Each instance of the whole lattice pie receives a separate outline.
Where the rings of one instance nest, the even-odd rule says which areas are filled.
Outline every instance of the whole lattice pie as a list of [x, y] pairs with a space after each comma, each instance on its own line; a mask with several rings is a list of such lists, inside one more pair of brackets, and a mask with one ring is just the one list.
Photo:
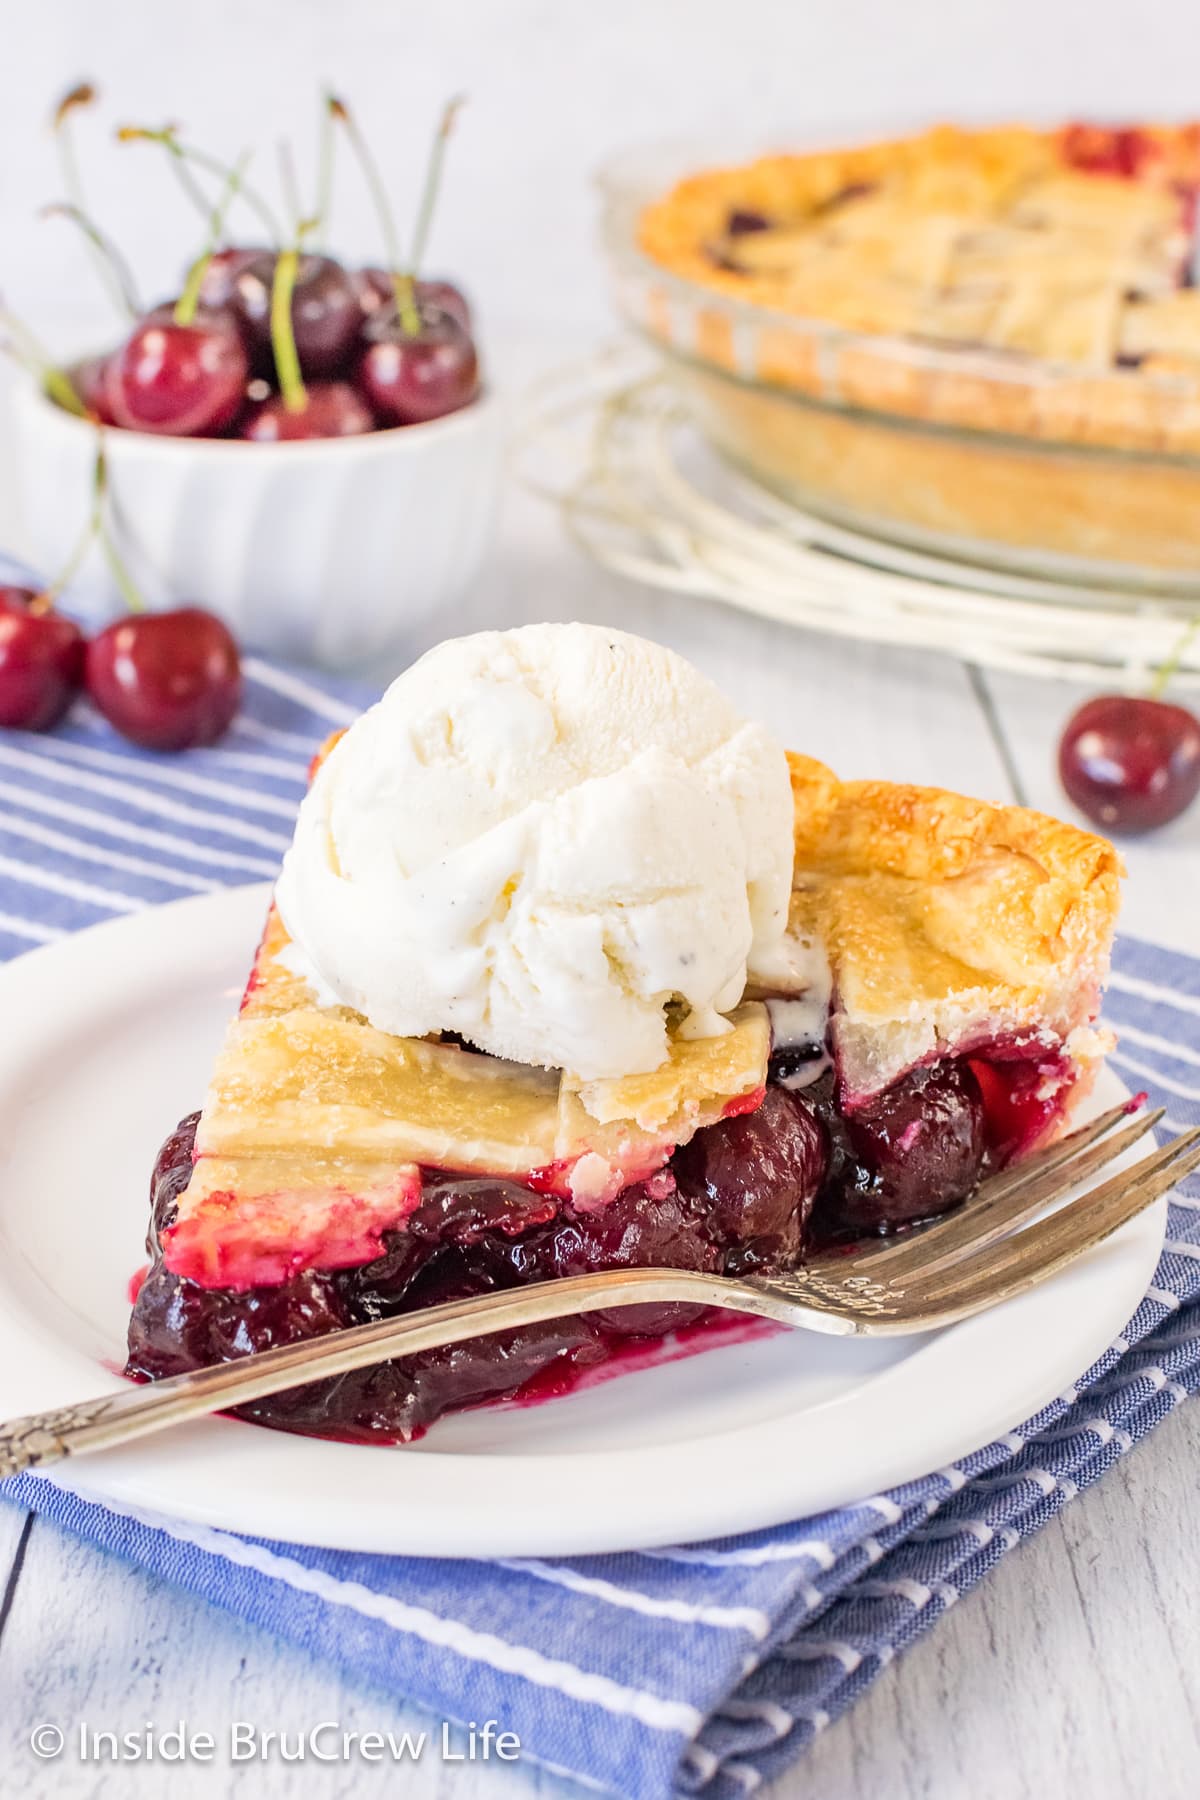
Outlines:
[[[1046, 438], [1185, 450], [1200, 448], [1200, 293], [1196, 281], [1200, 124], [1115, 130], [1077, 125], [1046, 132], [1016, 127], [973, 132], [942, 127], [911, 138], [818, 154], [769, 156], [743, 166], [695, 173], [641, 213], [641, 249], [671, 274], [780, 316], [834, 327], [833, 336], [765, 329], [755, 360], [759, 374], [816, 394], [890, 411]], [[715, 361], [736, 360], [715, 319], [703, 349]], [[929, 360], [904, 353], [904, 346], [947, 353]], [[987, 358], [987, 379], [979, 380], [979, 357]]]
[[[788, 927], [800, 971], [781, 989], [747, 991], [722, 1035], [691, 1038], [672, 1027], [666, 1059], [651, 1072], [589, 1080], [484, 1054], [457, 1037], [391, 1037], [345, 1006], [328, 1004], [291, 965], [288, 934], [273, 907], [238, 1015], [230, 1026], [202, 1109], [167, 1138], [154, 1173], [149, 1269], [129, 1328], [130, 1373], [153, 1378], [448, 1299], [599, 1268], [651, 1265], [734, 1272], [792, 1264], [822, 1243], [896, 1228], [969, 1199], [983, 1171], [1021, 1156], [1059, 1130], [1098, 1066], [1105, 1040], [1094, 1026], [1117, 906], [1119, 859], [1106, 841], [1025, 809], [993, 806], [939, 790], [839, 781], [819, 762], [791, 757], [796, 866]], [[250, 1405], [248, 1415], [281, 1427], [361, 1440], [410, 1438], [444, 1411], [563, 1379], [612, 1356], [629, 1337], [654, 1337], [697, 1320], [696, 1308], [644, 1306], [526, 1329], [323, 1381]]]

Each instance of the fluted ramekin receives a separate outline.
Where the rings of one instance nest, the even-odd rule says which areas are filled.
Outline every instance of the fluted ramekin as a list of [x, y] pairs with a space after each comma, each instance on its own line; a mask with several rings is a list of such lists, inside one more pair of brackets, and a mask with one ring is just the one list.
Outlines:
[[[429, 423], [351, 438], [265, 445], [233, 440], [174, 438], [109, 428], [103, 430], [113, 536], [150, 605], [201, 604], [225, 619], [243, 643], [294, 660], [342, 670], [379, 669], [404, 654], [416, 626], [453, 603], [478, 571], [491, 541], [502, 461], [502, 409], [487, 393], [466, 409]], [[47, 580], [63, 565], [84, 526], [91, 504], [99, 428], [56, 407], [33, 383], [21, 382], [13, 398], [25, 547]], [[112, 595], [112, 581], [95, 545], [71, 590], [86, 602]]]

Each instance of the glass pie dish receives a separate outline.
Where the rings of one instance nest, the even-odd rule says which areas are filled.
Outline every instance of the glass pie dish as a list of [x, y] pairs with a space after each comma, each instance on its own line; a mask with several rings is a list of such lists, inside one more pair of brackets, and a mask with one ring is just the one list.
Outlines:
[[[1200, 359], [1167, 353], [1132, 354], [1114, 334], [1110, 355], [1070, 359], [956, 337], [943, 319], [933, 334], [854, 328], [844, 318], [806, 316], [799, 305], [764, 301], [770, 282], [751, 281], [753, 300], [737, 293], [741, 271], [720, 245], [701, 246], [714, 268], [706, 275], [697, 256], [663, 254], [670, 235], [648, 227], [682, 191], [793, 163], [812, 163], [835, 191], [829, 205], [869, 194], [875, 169], [939, 133], [826, 154], [772, 159], [695, 175], [718, 158], [680, 150], [634, 154], [609, 167], [601, 177], [604, 241], [619, 310], [661, 352], [708, 439], [733, 465], [788, 501], [851, 528], [935, 553], [1068, 581], [1191, 596], [1200, 591]], [[1149, 286], [1153, 308], [1200, 308], [1192, 293], [1196, 185], [1192, 174], [1152, 190], [1182, 212]], [[1062, 146], [1082, 126], [1057, 133], [978, 133], [980, 143], [1009, 138]], [[727, 243], [764, 229], [757, 213], [738, 214], [735, 204], [726, 217]], [[1110, 299], [1140, 326], [1142, 293], [1124, 288]], [[1129, 171], [1104, 164], [1099, 179], [1110, 188]], [[1190, 127], [1175, 134], [1194, 155]], [[1106, 146], [1134, 135], [1108, 133]], [[1113, 280], [1132, 281], [1118, 264]], [[946, 131], [954, 143], [976, 139]]]

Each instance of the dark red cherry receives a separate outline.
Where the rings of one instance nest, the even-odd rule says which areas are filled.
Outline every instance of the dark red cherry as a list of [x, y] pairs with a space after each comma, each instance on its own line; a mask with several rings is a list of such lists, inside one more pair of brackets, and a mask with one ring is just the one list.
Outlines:
[[1200, 791], [1200, 720], [1182, 706], [1144, 697], [1105, 695], [1086, 702], [1069, 719], [1059, 746], [1059, 773], [1066, 792], [1079, 809], [1099, 825], [1118, 832], [1139, 833], [1157, 828], [1183, 813]]
[[473, 319], [469, 301], [457, 285], [445, 279], [430, 279], [420, 278], [415, 284], [418, 301], [423, 306], [446, 313], [457, 320], [468, 333], [473, 332]]
[[[302, 373], [307, 378], [332, 374], [345, 362], [362, 327], [362, 312], [354, 279], [338, 262], [324, 256], [308, 255], [300, 259], [291, 307], [292, 326]], [[247, 345], [258, 366], [272, 367], [270, 317], [272, 288], [276, 259], [272, 252], [263, 252], [243, 263], [232, 277], [227, 303], [241, 323]]]
[[1114, 127], [1082, 123], [1068, 125], [1061, 136], [1061, 151], [1064, 161], [1072, 167], [1091, 173], [1137, 179], [1156, 161], [1161, 161], [1164, 152], [1155, 135], [1138, 127]]
[[343, 382], [308, 383], [306, 390], [307, 402], [303, 410], [289, 411], [281, 395], [272, 395], [254, 408], [241, 427], [239, 436], [260, 443], [334, 438], [366, 434], [374, 429], [374, 418], [365, 402], [354, 388]]
[[211, 613], [196, 607], [183, 607], [172, 611], [135, 613], [115, 621], [88, 644], [85, 669], [86, 686], [97, 707], [123, 736], [148, 749], [170, 751], [211, 744], [221, 736], [236, 714], [241, 697], [241, 670], [237, 645], [227, 627]]
[[[534, 1279], [612, 1268], [665, 1267], [711, 1272], [720, 1266], [719, 1252], [705, 1237], [694, 1201], [661, 1176], [658, 1183], [665, 1191], [655, 1198], [655, 1183], [627, 1187], [616, 1198], [550, 1230], [530, 1272]], [[684, 1303], [647, 1303], [598, 1312], [591, 1317], [608, 1331], [621, 1335], [659, 1334], [694, 1322], [704, 1309]], [[514, 1251], [520, 1258], [526, 1243], [518, 1239]]]
[[985, 1108], [978, 1081], [966, 1063], [949, 1060], [911, 1072], [888, 1089], [842, 1113], [835, 1108], [831, 1082], [823, 1081], [805, 1091], [829, 1128], [833, 1146], [829, 1180], [814, 1212], [814, 1232], [820, 1238], [880, 1232], [943, 1212], [967, 1197], [979, 1179], [986, 1147]]
[[176, 324], [168, 308], [161, 308], [141, 322], [107, 363], [105, 393], [113, 422], [128, 429], [182, 437], [222, 429], [240, 412], [249, 367], [244, 347], [227, 315], [207, 312], [188, 325]]
[[[472, 317], [469, 304], [464, 294], [455, 284], [443, 279], [419, 279], [415, 283], [416, 298], [422, 307], [429, 307], [449, 314], [469, 333], [472, 329]], [[370, 318], [394, 308], [395, 294], [392, 276], [387, 270], [370, 266], [356, 272], [353, 277], [362, 310]]]
[[35, 590], [16, 586], [0, 586], [0, 727], [42, 731], [54, 725], [65, 713], [80, 685], [83, 674], [85, 647], [84, 635], [74, 623], [53, 610]]
[[357, 366], [357, 384], [383, 424], [402, 425], [431, 421], [468, 405], [478, 394], [478, 363], [471, 335], [448, 313], [422, 308], [419, 332], [407, 333], [394, 311], [377, 317], [367, 328], [367, 342]]
[[726, 222], [726, 234], [732, 238], [756, 233], [770, 229], [770, 220], [759, 211], [746, 208], [732, 208], [728, 215]]
[[199, 296], [201, 305], [214, 310], [224, 310], [236, 305], [236, 282], [241, 271], [264, 257], [270, 257], [271, 253], [262, 246], [245, 247], [227, 246], [215, 252], [210, 259], [201, 281]]
[[467, 1177], [430, 1170], [423, 1173], [420, 1204], [406, 1221], [406, 1233], [420, 1244], [450, 1242], [461, 1247], [475, 1245], [495, 1232], [510, 1238], [553, 1219], [558, 1211], [557, 1201], [523, 1184], [497, 1177]]
[[95, 356], [81, 361], [69, 367], [65, 372], [87, 412], [97, 421], [104, 424], [114, 423], [107, 395], [108, 356]]
[[804, 1240], [808, 1219], [826, 1172], [828, 1149], [826, 1131], [800, 1094], [771, 1086], [756, 1111], [725, 1119], [697, 1133], [673, 1158], [672, 1167], [682, 1192], [702, 1201], [714, 1231], [737, 1246], [728, 1265], [736, 1269], [769, 1260], [779, 1261], [798, 1256]]

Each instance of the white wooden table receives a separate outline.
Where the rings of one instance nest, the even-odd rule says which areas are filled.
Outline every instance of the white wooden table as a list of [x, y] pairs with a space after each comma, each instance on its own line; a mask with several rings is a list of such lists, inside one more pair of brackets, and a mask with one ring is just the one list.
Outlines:
[[[1016, 1800], [1071, 1790], [1098, 1800], [1192, 1795], [1200, 1768], [1200, 1618], [1195, 1501], [1200, 1454], [1200, 1406], [1183, 1406], [1151, 1439], [988, 1577], [777, 1785], [779, 1795], [837, 1800]], [[28, 1749], [29, 1731], [41, 1721], [122, 1731], [183, 1721], [222, 1736], [232, 1718], [294, 1731], [325, 1719], [359, 1730], [429, 1726], [400, 1694], [350, 1692], [332, 1672], [256, 1631], [7, 1507], [0, 1514], [0, 1793], [123, 1799], [124, 1795], [333, 1797], [383, 1789], [386, 1765], [228, 1764], [81, 1766], [72, 1754], [39, 1766]], [[494, 569], [468, 607], [441, 622], [431, 638], [491, 624], [576, 616], [648, 633], [676, 646], [710, 672], [745, 710], [763, 718], [791, 746], [820, 755], [845, 775], [927, 781], [1061, 811], [1053, 760], [1058, 729], [1079, 695], [1069, 688], [985, 677], [943, 659], [815, 639], [714, 607], [636, 591], [584, 565], [535, 502], [511, 496]], [[1200, 954], [1200, 808], [1130, 853], [1127, 929]], [[407, 1793], [490, 1800], [557, 1785], [532, 1767], [444, 1765], [433, 1754], [405, 1770]]]

